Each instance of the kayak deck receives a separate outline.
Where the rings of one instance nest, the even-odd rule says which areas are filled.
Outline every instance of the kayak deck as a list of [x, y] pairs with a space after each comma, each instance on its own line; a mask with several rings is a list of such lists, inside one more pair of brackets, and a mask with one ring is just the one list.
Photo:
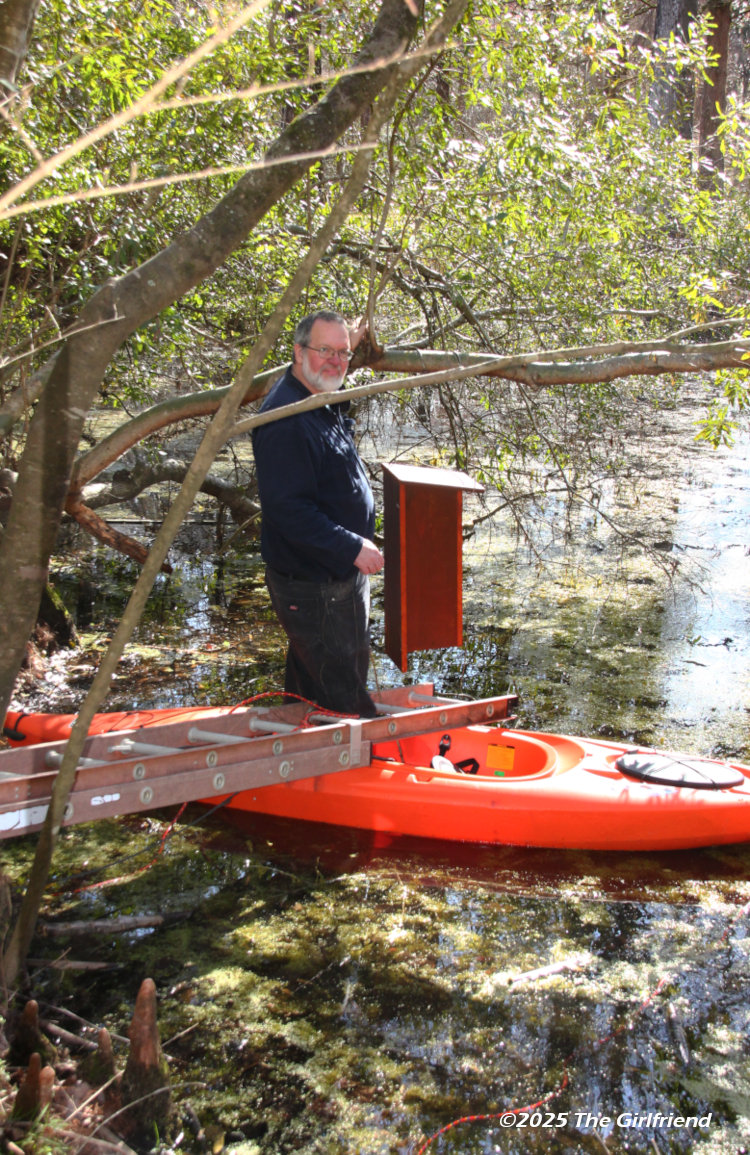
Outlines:
[[[501, 728], [517, 699], [512, 696], [464, 702], [435, 698], [430, 685], [386, 691], [378, 695], [380, 716], [370, 719], [331, 717], [301, 704], [269, 708], [184, 709], [180, 714], [151, 712], [139, 729], [116, 730], [142, 715], [97, 715], [98, 735], [89, 735], [63, 823], [67, 824], [194, 800], [222, 802], [230, 809], [401, 835], [477, 843], [599, 850], [663, 850], [750, 841], [750, 768], [709, 759], [670, 758], [605, 741]], [[0, 839], [41, 828], [65, 744], [56, 742], [0, 753]], [[636, 762], [668, 762], [667, 779], [641, 780]], [[32, 717], [14, 721], [19, 739], [27, 740], [36, 723]], [[36, 716], [45, 733], [55, 732], [52, 717]], [[71, 722], [57, 715], [59, 728]], [[705, 777], [708, 788], [695, 788]]]
[[[630, 780], [615, 767], [626, 747], [602, 741], [473, 725], [459, 730], [374, 744], [372, 766], [333, 776], [255, 791], [243, 791], [226, 803], [232, 809], [387, 833], [453, 841], [561, 849], [637, 851], [672, 850], [750, 841], [750, 768], [734, 766], [742, 775], [741, 785], [729, 789], [705, 790]], [[472, 759], [479, 764], [475, 773], [430, 765], [442, 739], [450, 738], [454, 765]]]
[[[354, 767], [369, 767], [373, 742], [453, 725], [459, 727], [482, 721], [506, 719], [516, 700], [513, 695], [468, 702], [433, 697], [431, 685], [398, 688], [378, 695], [379, 716], [372, 719], [346, 718], [312, 711], [303, 703], [270, 707], [231, 707], [167, 711], [165, 722], [157, 710], [139, 714], [97, 715], [85, 743], [69, 801], [62, 819], [63, 825], [147, 810], [278, 782], [291, 783], [301, 778], [340, 773]], [[18, 748], [0, 753], [0, 840], [39, 830], [44, 823], [72, 721], [70, 716], [13, 714], [5, 721]], [[64, 740], [37, 743], [36, 733], [60, 735]]]

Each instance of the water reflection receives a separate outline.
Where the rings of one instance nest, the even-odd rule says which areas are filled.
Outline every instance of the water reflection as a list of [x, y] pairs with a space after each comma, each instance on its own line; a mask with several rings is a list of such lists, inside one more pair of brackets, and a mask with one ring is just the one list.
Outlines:
[[[109, 908], [182, 912], [178, 921], [139, 941], [88, 940], [86, 958], [104, 958], [119, 971], [73, 992], [74, 1007], [119, 1032], [140, 979], [150, 973], [159, 984], [162, 1031], [176, 1081], [206, 1086], [189, 1097], [202, 1122], [222, 1128], [230, 1151], [269, 1153], [416, 1153], [430, 1136], [448, 1127], [428, 1148], [430, 1152], [598, 1151], [686, 1151], [694, 1145], [696, 1130], [652, 1123], [614, 1125], [618, 1116], [712, 1115], [705, 1150], [735, 1152], [746, 1140], [750, 1077], [746, 1054], [750, 952], [739, 904], [749, 896], [746, 851], [647, 856], [527, 852], [505, 848], [454, 848], [256, 818], [194, 826], [202, 811], [195, 806], [160, 863], [136, 882], [96, 895]], [[107, 825], [110, 856], [159, 832], [140, 818]], [[501, 1112], [535, 1105], [554, 1114], [554, 1126], [500, 1127]], [[76, 833], [83, 851], [94, 857], [90, 827]]]
[[250, 840], [254, 846], [267, 846], [300, 869], [320, 868], [328, 875], [355, 873], [370, 868], [382, 871], [406, 869], [412, 877], [417, 869], [424, 884], [441, 879], [518, 895], [526, 894], [612, 900], [621, 902], [666, 901], [683, 904], [699, 901], [705, 883], [711, 883], [724, 902], [744, 903], [745, 883], [750, 875], [750, 847], [719, 847], [635, 855], [631, 854], [476, 845], [397, 836], [386, 833], [334, 827], [228, 810], [220, 816], [223, 828], [228, 826]]
[[[750, 939], [742, 909], [750, 897], [750, 848], [731, 848], [639, 856], [455, 846], [227, 813], [194, 827], [202, 812], [194, 806], [163, 859], [144, 875], [114, 889], [67, 900], [93, 913], [177, 911], [181, 920], [138, 941], [87, 941], [86, 956], [121, 968], [104, 982], [61, 979], [54, 995], [123, 1031], [140, 978], [155, 977], [175, 1081], [206, 1084], [189, 1095], [202, 1123], [215, 1125], [238, 1155], [414, 1154], [435, 1133], [428, 1153], [681, 1151], [734, 1152], [750, 1143], [750, 1003]], [[578, 523], [578, 533], [548, 540], [546, 554], [558, 564], [545, 575], [511, 538], [485, 530], [466, 545], [465, 647], [411, 656], [407, 680], [433, 680], [441, 691], [484, 696], [516, 690], [524, 727], [612, 736], [749, 758], [747, 553], [750, 549], [750, 461], [747, 438], [736, 451], [689, 455], [683, 480], [643, 495], [639, 526], [666, 557], [701, 561], [700, 584], [689, 584], [684, 563], [673, 585], [632, 551], [615, 547], [604, 523], [589, 511]], [[109, 704], [112, 708], [237, 700], [282, 683], [283, 645], [267, 603], [255, 554], [228, 556], [221, 571], [196, 552], [183, 555], [173, 579], [162, 579]], [[67, 832], [62, 854], [104, 863], [160, 832], [162, 816]], [[121, 612], [133, 567], [96, 556], [86, 597], [79, 597], [79, 624], [105, 633]], [[503, 1128], [499, 1112], [535, 1103], [553, 1114], [553, 1125]], [[707, 1130], [652, 1122], [655, 1114], [712, 1117]], [[375, 667], [382, 686], [402, 679], [376, 644]], [[382, 637], [382, 587], [375, 583], [375, 642]], [[63, 693], [80, 702], [89, 673]], [[13, 848], [21, 874], [30, 839]], [[601, 498], [612, 508], [620, 498], [612, 484]], [[634, 1115], [645, 1124], [602, 1123]]]
[[750, 755], [750, 590], [746, 560], [750, 553], [750, 436], [745, 434], [734, 448], [715, 451], [702, 447], [686, 455], [685, 475], [665, 477], [632, 514], [640, 537], [671, 560], [665, 569], [644, 562], [642, 553], [624, 547], [602, 526], [584, 528], [589, 515], [582, 515], [579, 536], [565, 535], [551, 570], [542, 573], [531, 556], [495, 530], [479, 535], [466, 546], [466, 633], [464, 650], [413, 656], [408, 670], [414, 680], [436, 677], [442, 689], [466, 693], [499, 693], [511, 688], [518, 693], [525, 727], [604, 735], [748, 761]]
[[[666, 713], [680, 726], [700, 728], [696, 739], [703, 743], [719, 742], [722, 750], [735, 743], [747, 745], [750, 726], [750, 665], [749, 657], [750, 617], [750, 586], [747, 560], [750, 555], [750, 438], [744, 436], [733, 450], [720, 450], [708, 475], [688, 476], [681, 488], [676, 537], [683, 549], [700, 552], [706, 571], [705, 596], [676, 598], [665, 605], [660, 646], [675, 656], [665, 672]], [[714, 737], [718, 713], [724, 716], [719, 724], [721, 735]]]

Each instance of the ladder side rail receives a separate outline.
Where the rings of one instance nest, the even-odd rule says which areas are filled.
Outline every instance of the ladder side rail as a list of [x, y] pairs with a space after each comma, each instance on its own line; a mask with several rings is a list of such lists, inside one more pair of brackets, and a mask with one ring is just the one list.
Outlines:
[[[225, 721], [235, 715], [210, 720], [216, 735], [205, 731], [201, 734], [202, 746], [189, 741], [194, 722], [173, 722], [148, 728], [150, 756], [112, 757], [119, 747], [127, 755], [129, 742], [138, 742], [142, 730], [116, 731], [87, 738], [77, 776], [90, 769], [97, 774], [103, 786], [118, 781], [133, 763], [148, 768], [154, 758], [173, 757], [187, 760], [189, 766], [193, 755], [205, 756], [212, 752], [212, 758], [224, 759], [221, 748], [245, 746], [248, 760], [264, 756], [267, 749], [297, 751], [327, 740], [339, 744], [355, 722], [362, 726], [364, 737], [374, 741], [387, 740], [392, 737], [414, 735], [449, 726], [454, 728], [481, 722], [493, 723], [505, 719], [517, 700], [513, 694], [503, 697], [423, 707], [391, 716], [363, 719], [332, 718], [328, 724], [280, 734], [262, 735], [237, 734], [237, 722], [226, 728]], [[16, 798], [22, 781], [29, 798], [46, 793], [48, 776], [56, 770], [55, 764], [64, 752], [66, 743], [62, 741], [29, 747], [23, 747], [0, 753], [0, 769], [4, 771], [0, 784], [0, 801], [5, 797]], [[243, 741], [227, 743], [227, 729]], [[33, 780], [40, 777], [38, 790], [34, 788]], [[168, 747], [161, 745], [161, 737], [170, 742]]]
[[[123, 731], [89, 737], [85, 747], [86, 763], [78, 768], [70, 804], [71, 822], [144, 810], [179, 801], [189, 801], [217, 794], [330, 773], [370, 763], [372, 742], [480, 723], [493, 724], [508, 717], [509, 708], [517, 703], [514, 694], [496, 698], [429, 706], [391, 716], [362, 719], [334, 720], [328, 725], [227, 743], [220, 731], [216, 743], [164, 747], [153, 741], [146, 744], [142, 757], [113, 757], [119, 749], [133, 750], [129, 735], [139, 735], [140, 731]], [[0, 839], [40, 828], [43, 819], [31, 822], [31, 808], [46, 809], [56, 772], [37, 768], [48, 763], [50, 754], [64, 750], [65, 742], [8, 752], [11, 757], [20, 753], [23, 765], [32, 767], [32, 772], [0, 780]], [[148, 729], [151, 740], [163, 734], [173, 740], [186, 738], [193, 723], [170, 723]], [[13, 827], [13, 814], [17, 814], [19, 829]], [[8, 753], [0, 757], [7, 766]]]
[[[227, 743], [223, 734], [217, 733], [215, 742], [187, 743], [181, 746], [165, 746], [152, 742], [142, 744], [132, 739], [141, 731], [121, 731], [87, 738], [85, 748], [86, 756], [78, 766], [74, 791], [94, 783], [98, 787], [104, 788], [120, 784], [131, 777], [140, 782], [166, 772], [174, 775], [208, 766], [213, 768], [241, 760], [247, 765], [271, 755], [278, 757], [299, 754], [320, 746], [339, 746], [350, 741], [348, 727], [338, 725], [295, 731], [289, 734], [245, 735], [240, 741]], [[9, 767], [18, 758], [18, 774], [0, 779], [0, 802], [40, 799], [48, 795], [66, 745], [64, 741], [10, 751], [1, 757]], [[162, 727], [168, 737], [175, 738], [174, 722]], [[192, 726], [187, 724], [185, 737]]]
[[[395, 721], [399, 734], [418, 733], [450, 723], [455, 726], [483, 721], [497, 721], [508, 717], [509, 707], [515, 706], [517, 699], [513, 694], [502, 697], [421, 707], [399, 713], [398, 718], [361, 719], [370, 737], [387, 738], [392, 732], [391, 723]], [[173, 752], [181, 753], [203, 748], [191, 740], [194, 722], [169, 722], [146, 730], [146, 734], [142, 729], [118, 731], [87, 737], [82, 753], [82, 765], [98, 760], [107, 764], [118, 747], [128, 754], [128, 743], [139, 742], [147, 736], [154, 757]], [[297, 728], [278, 737], [252, 736], [244, 727], [248, 722], [237, 722], [235, 714], [212, 720], [212, 732], [206, 730], [199, 736], [206, 745], [226, 745], [228, 737], [236, 736], [252, 743], [261, 755], [268, 741], [291, 743], [293, 748], [317, 742], [313, 735], [333, 733], [361, 720], [331, 717], [327, 724], [312, 728]], [[66, 743], [62, 741], [14, 749], [0, 753], [0, 770], [4, 771], [3, 781], [14, 781], [6, 775], [12, 770], [20, 777], [48, 773], [57, 757], [64, 752]]]
[[[293, 702], [287, 704], [265, 707], [239, 706], [223, 714], [200, 718], [200, 726], [207, 728], [219, 727], [222, 735], [246, 738], [261, 731], [253, 731], [250, 724], [254, 721], [271, 722], [280, 721], [302, 731], [310, 708], [308, 704]], [[139, 739], [170, 745], [190, 745], [189, 730], [196, 725], [197, 718], [183, 721], [162, 722], [129, 730], [121, 729], [88, 736], [81, 757], [109, 759], [110, 755], [104, 743], [124, 738]], [[0, 752], [0, 781], [8, 772], [17, 775], [46, 774], [50, 768], [44, 758], [47, 751], [65, 752], [66, 740], [15, 747]], [[414, 704], [409, 705], [410, 696], [417, 694], [424, 695], [426, 703], [431, 700], [432, 684], [422, 684], [392, 688], [375, 697], [414, 709]], [[345, 717], [326, 715], [325, 724], [334, 725], [347, 721]]]
[[[236, 746], [221, 748], [226, 759], [206, 758], [206, 751], [200, 749], [151, 760], [144, 777], [120, 776], [120, 780], [104, 783], [92, 773], [79, 773], [63, 819], [63, 825], [151, 810], [178, 802], [220, 798], [243, 790], [254, 789], [347, 770], [355, 764], [351, 753], [358, 752], [356, 765], [368, 765], [372, 759], [370, 743], [361, 741], [361, 733], [357, 727], [355, 745], [345, 740], [337, 744], [329, 740], [314, 747], [307, 746], [297, 750], [267, 751], [264, 757], [245, 758], [245, 752]], [[49, 802], [48, 793], [46, 797], [13, 802], [0, 801], [0, 840], [41, 829]], [[132, 764], [119, 762], [106, 770], [127, 770]], [[190, 752], [192, 765], [186, 766], [182, 757]]]
[[372, 742], [391, 740], [400, 737], [415, 736], [444, 729], [455, 729], [478, 724], [493, 725], [511, 718], [511, 710], [517, 705], [517, 697], [512, 694], [498, 697], [417, 708], [362, 721], [363, 733]]

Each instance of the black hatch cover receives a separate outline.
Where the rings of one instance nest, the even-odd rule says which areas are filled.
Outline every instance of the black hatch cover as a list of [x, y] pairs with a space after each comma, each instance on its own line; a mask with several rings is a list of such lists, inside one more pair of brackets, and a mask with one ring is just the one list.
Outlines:
[[711, 762], [687, 756], [642, 752], [625, 753], [614, 762], [615, 767], [626, 776], [649, 783], [699, 789], [725, 789], [745, 784], [745, 775], [727, 763]]

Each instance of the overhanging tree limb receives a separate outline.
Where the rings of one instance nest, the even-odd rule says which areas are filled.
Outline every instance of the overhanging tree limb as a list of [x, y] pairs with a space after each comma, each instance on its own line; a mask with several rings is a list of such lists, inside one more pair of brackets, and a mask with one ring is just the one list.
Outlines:
[[538, 388], [567, 384], [590, 384], [633, 375], [657, 375], [668, 372], [685, 373], [720, 367], [750, 369], [750, 340], [739, 342], [727, 342], [720, 357], [716, 352], [702, 361], [700, 354], [708, 346], [692, 346], [679, 350], [664, 349], [612, 357], [588, 363], [524, 361], [519, 358], [489, 358], [478, 355], [463, 358], [464, 363], [442, 371], [418, 373], [410, 377], [393, 379], [355, 387], [338, 393], [315, 394], [291, 405], [254, 416], [236, 423], [230, 436], [236, 436], [268, 422], [293, 413], [350, 400], [357, 400], [383, 393], [439, 385], [473, 376], [500, 377]]
[[473, 369], [475, 374], [517, 381], [539, 388], [568, 384], [593, 384], [627, 376], [651, 376], [667, 373], [709, 372], [729, 368], [749, 369], [750, 339], [742, 339], [705, 344], [681, 344], [656, 341], [637, 344], [622, 342], [606, 346], [537, 352], [527, 355], [499, 358], [490, 363], [484, 354], [441, 354], [434, 351], [389, 350], [371, 364], [373, 369], [426, 375], [444, 365], [447, 357], [453, 357], [457, 369]]
[[[454, 354], [436, 351], [384, 350], [376, 354], [378, 367], [392, 370], [413, 368], [410, 376], [351, 387], [342, 392], [318, 394], [297, 403], [237, 422], [228, 435], [228, 439], [244, 434], [259, 425], [272, 422], [296, 412], [348, 400], [359, 400], [380, 394], [441, 385], [474, 377], [497, 377], [538, 389], [563, 385], [594, 384], [630, 376], [707, 372], [723, 368], [750, 369], [750, 339], [709, 344], [675, 344], [671, 342], [623, 343], [586, 349], [538, 352], [523, 356], [492, 358], [479, 354]], [[145, 436], [184, 418], [206, 416], [215, 412], [227, 390], [202, 392], [159, 404], [121, 427], [77, 462], [75, 481], [66, 503], [66, 510], [99, 539], [117, 548], [115, 532], [100, 521], [95, 529], [87, 520], [89, 512], [80, 498], [84, 485]], [[244, 405], [262, 395], [283, 370], [279, 366], [253, 378], [240, 403]], [[137, 560], [138, 544], [129, 542], [123, 552]], [[438, 367], [435, 372], [413, 372], [414, 367], [424, 371], [428, 363]], [[574, 360], [566, 359], [575, 351], [579, 356]]]
[[[283, 162], [245, 175], [207, 214], [146, 263], [101, 287], [82, 308], [77, 319], [78, 328], [56, 355], [28, 431], [12, 507], [0, 547], [0, 589], [4, 590], [5, 611], [0, 620], [0, 710], [6, 710], [36, 612], [57, 534], [83, 424], [113, 356], [129, 335], [210, 275], [246, 240], [256, 225], [310, 166], [298, 157], [333, 144], [372, 105], [399, 69], [393, 58], [406, 49], [419, 24], [401, 0], [383, 0], [373, 24], [353, 63], [364, 71], [338, 81], [326, 95], [287, 126], [268, 151], [269, 159]], [[464, 9], [462, 4], [450, 8], [455, 23]]]
[[[749, 369], [750, 339], [702, 344], [678, 342], [672, 339], [635, 343], [618, 342], [607, 345], [540, 351], [506, 357], [493, 357], [489, 354], [386, 348], [370, 356], [363, 365], [378, 372], [404, 372], [410, 377], [346, 389], [346, 398], [355, 399], [392, 391], [440, 384], [473, 376], [483, 376], [520, 381], [539, 388], [565, 384], [594, 384], [628, 376], [656, 375], [666, 373], [711, 372], [728, 368]], [[138, 414], [77, 459], [74, 469], [69, 501], [101, 472], [142, 439], [180, 421], [214, 414], [227, 389], [204, 391], [166, 400]], [[284, 370], [279, 365], [256, 376], [247, 388], [242, 404], [248, 404], [261, 397]], [[244, 425], [231, 434], [243, 431]]]
[[[105, 697], [117, 663], [143, 611], [154, 581], [173, 539], [193, 501], [206, 472], [226, 439], [247, 388], [279, 335], [290, 312], [326, 248], [350, 211], [365, 182], [370, 162], [369, 152], [362, 152], [356, 158], [346, 187], [289, 284], [282, 298], [219, 408], [204, 436], [176, 500], [168, 512], [115, 633], [75, 722], [53, 788], [49, 809], [40, 836], [29, 882], [4, 960], [4, 976], [7, 984], [12, 985], [28, 952], [61, 823], [89, 726]], [[391, 111], [400, 87], [398, 73], [391, 75], [365, 134], [373, 146], [385, 119]], [[448, 31], [463, 9], [464, 0], [457, 0], [448, 13], [454, 13], [452, 22], [440, 24], [430, 33], [437, 40]], [[406, 68], [403, 79], [410, 75]]]

